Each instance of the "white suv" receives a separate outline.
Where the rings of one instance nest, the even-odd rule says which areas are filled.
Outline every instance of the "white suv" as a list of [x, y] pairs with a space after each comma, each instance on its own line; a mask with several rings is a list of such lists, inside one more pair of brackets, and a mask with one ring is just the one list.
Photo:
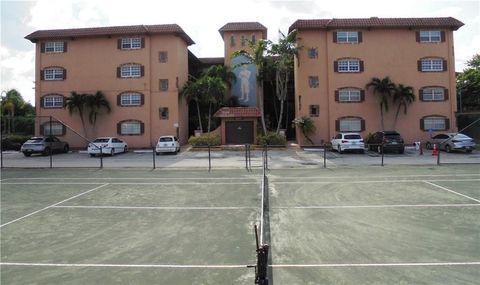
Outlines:
[[157, 156], [161, 153], [172, 153], [177, 154], [180, 150], [180, 145], [177, 138], [174, 136], [161, 136], [158, 141], [156, 145], [156, 149], [155, 150]]
[[358, 151], [363, 154], [365, 148], [364, 141], [360, 134], [358, 133], [340, 133], [333, 137], [331, 141], [332, 149], [334, 149], [341, 153], [348, 150], [354, 151]]

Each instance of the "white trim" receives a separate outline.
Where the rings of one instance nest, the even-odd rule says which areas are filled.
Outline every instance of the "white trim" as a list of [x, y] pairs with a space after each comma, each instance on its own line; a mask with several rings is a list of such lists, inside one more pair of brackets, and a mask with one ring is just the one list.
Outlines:
[[417, 208], [440, 207], [475, 207], [480, 206], [480, 204], [412, 204], [410, 205], [406, 204], [402, 204], [396, 205], [393, 204], [389, 205], [356, 205], [348, 206], [350, 205], [341, 206], [343, 205], [333, 206], [282, 206], [272, 207], [272, 209], [346, 209], [377, 208], [414, 208], [419, 207]]

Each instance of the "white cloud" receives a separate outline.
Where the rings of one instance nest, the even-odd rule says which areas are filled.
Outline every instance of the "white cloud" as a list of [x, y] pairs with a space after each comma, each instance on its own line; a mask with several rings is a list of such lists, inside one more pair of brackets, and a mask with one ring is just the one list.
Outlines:
[[[239, 2], [220, 0], [189, 1], [185, 0], [163, 1], [139, 0], [132, 1], [102, 0], [32, 0], [32, 4], [27, 6], [29, 10], [21, 19], [32, 31], [42, 29], [55, 29], [122, 25], [178, 23], [197, 44], [189, 48], [197, 57], [223, 57], [224, 47], [218, 29], [228, 22], [247, 21], [257, 21], [268, 27], [268, 38], [275, 41], [278, 39], [278, 30], [286, 32], [291, 24], [298, 19], [338, 18], [355, 17], [420, 17], [453, 16], [467, 24], [455, 32], [456, 70], [460, 71], [464, 68], [466, 60], [479, 51], [480, 41], [480, 0], [414, 0], [392, 1], [378, 0], [348, 1], [280, 0], [243, 0]], [[18, 52], [11, 47], [7, 48], [2, 37], [2, 87], [9, 86], [17, 88], [33, 102], [34, 58], [34, 45], [25, 41], [26, 48], [30, 48], [30, 52]]]
[[7, 91], [11, 89], [17, 89], [26, 101], [34, 104], [35, 100], [34, 93], [34, 83], [31, 78], [34, 78], [34, 71], [32, 76], [33, 67], [35, 60], [34, 51], [18, 51], [9, 49], [0, 45], [1, 71], [2, 91]]

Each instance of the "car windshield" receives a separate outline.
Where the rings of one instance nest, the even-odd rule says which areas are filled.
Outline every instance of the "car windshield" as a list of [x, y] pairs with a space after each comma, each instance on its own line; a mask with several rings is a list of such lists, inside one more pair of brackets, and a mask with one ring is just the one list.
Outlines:
[[458, 134], [453, 137], [456, 139], [469, 139], [471, 138], [463, 134]]
[[27, 143], [38, 143], [43, 141], [43, 138], [37, 137], [33, 138], [32, 138], [27, 141]]
[[104, 143], [109, 141], [109, 139], [107, 138], [98, 138], [96, 139], [95, 139], [94, 143]]
[[161, 137], [159, 141], [162, 142], [172, 142], [173, 140], [173, 138], [169, 137]]
[[361, 139], [361, 136], [360, 135], [356, 135], [352, 134], [353, 135], [345, 135], [345, 139]]

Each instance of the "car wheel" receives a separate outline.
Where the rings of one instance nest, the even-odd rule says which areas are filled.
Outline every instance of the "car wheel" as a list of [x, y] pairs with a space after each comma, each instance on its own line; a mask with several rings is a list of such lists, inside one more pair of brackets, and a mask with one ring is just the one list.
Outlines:
[[364, 149], [363, 149], [359, 151], [361, 153], [359, 154], [364, 154], [365, 153]]
[[23, 152], [25, 153], [23, 153], [25, 157], [30, 157], [31, 155], [31, 153]]
[[472, 153], [472, 149], [468, 149], [467, 148], [466, 153]]
[[128, 146], [125, 146], [124, 149], [124, 153], [127, 153], [128, 151]]
[[44, 149], [43, 154], [44, 155], [46, 156], [50, 154], [51, 151], [50, 148], [48, 148], [48, 147]]
[[111, 147], [110, 156], [114, 156], [115, 154], [115, 150], [116, 149], [112, 148]]
[[450, 153], [452, 150], [450, 146], [451, 145], [446, 144], [448, 145], [445, 145], [445, 151], [448, 153]]
[[157, 156], [161, 154], [159, 152], [155, 152], [155, 153]]
[[95, 157], [95, 154], [91, 153], [90, 155], [91, 157]]
[[343, 152], [340, 145], [338, 145], [337, 148], [338, 153], [341, 154]]
[[404, 149], [403, 148], [399, 150], [399, 154], [404, 154]]
[[67, 145], [69, 144], [65, 145], [63, 151], [64, 153], [68, 153], [69, 151], [69, 145]]
[[426, 149], [431, 150], [432, 148], [432, 144], [429, 142], [427, 142], [426, 145]]

